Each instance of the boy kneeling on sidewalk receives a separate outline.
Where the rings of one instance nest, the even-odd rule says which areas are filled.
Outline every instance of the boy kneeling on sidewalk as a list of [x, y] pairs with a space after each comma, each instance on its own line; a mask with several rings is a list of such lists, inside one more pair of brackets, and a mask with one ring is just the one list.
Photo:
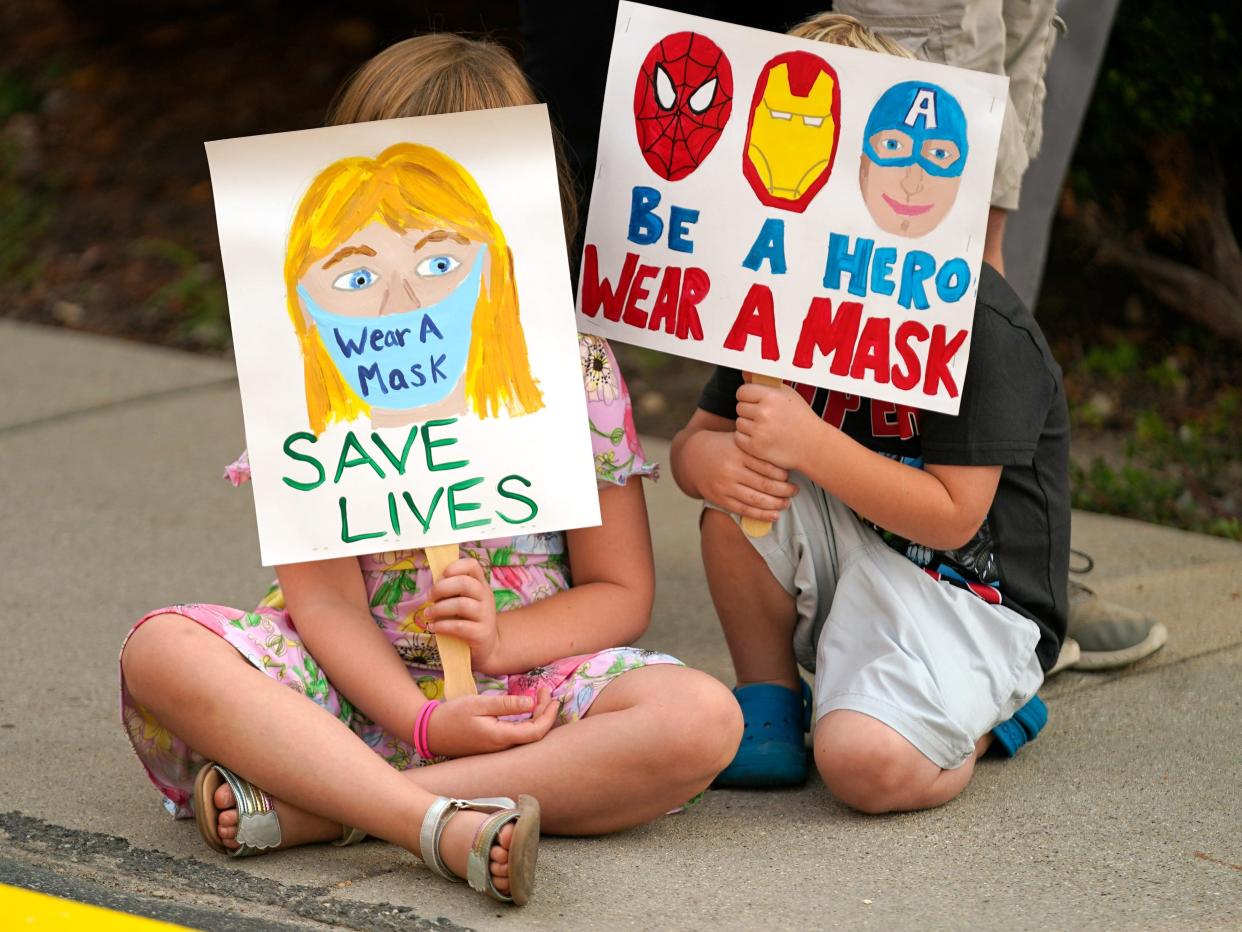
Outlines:
[[[870, 813], [931, 808], [955, 798], [969, 782], [975, 762], [990, 746], [1010, 756], [1044, 726], [1047, 712], [1036, 692], [1058, 655], [1066, 628], [1069, 544], [1068, 417], [1061, 376], [1036, 321], [998, 273], [984, 264], [979, 280], [968, 366], [958, 416], [918, 411], [811, 386], [750, 384], [737, 370], [718, 368], [704, 389], [697, 410], [672, 444], [672, 469], [682, 491], [705, 502], [700, 529], [707, 580], [734, 664], [746, 729], [737, 755], [715, 786], [795, 785], [806, 778], [805, 732], [813, 727], [814, 762], [829, 789], [846, 805]], [[768, 535], [749, 539], [737, 524], [737, 515], [775, 522]], [[814, 699], [799, 676], [798, 665], [814, 673]]]

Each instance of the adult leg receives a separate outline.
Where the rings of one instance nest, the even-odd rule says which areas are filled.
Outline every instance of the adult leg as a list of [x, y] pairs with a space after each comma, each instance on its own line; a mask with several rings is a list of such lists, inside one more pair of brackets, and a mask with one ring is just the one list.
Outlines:
[[[204, 756], [222, 764], [274, 796], [287, 845], [338, 838], [341, 824], [352, 825], [419, 855], [419, 833], [423, 817], [435, 795], [404, 779], [334, 716], [249, 665], [232, 646], [195, 622], [174, 613], [151, 617], [129, 638], [121, 659], [128, 692], [164, 726]], [[442, 856], [449, 869], [465, 877], [468, 851], [475, 832], [487, 816], [462, 811], [447, 822], [442, 838]], [[497, 888], [507, 893], [507, 858], [502, 852], [512, 832], [507, 827], [491, 855]]]
[[730, 515], [714, 509], [704, 509], [701, 520], [701, 547], [710, 593], [726, 639], [739, 685], [768, 683], [796, 690], [800, 688], [800, 680], [792, 644], [797, 617], [795, 600], [774, 577], [767, 564]]
[[924, 809], [942, 805], [958, 796], [971, 779], [975, 762], [991, 742], [991, 732], [978, 739], [974, 752], [961, 767], [951, 770], [941, 769], [898, 732], [874, 718], [855, 711], [838, 709], [825, 714], [815, 725], [813, 741], [816, 765], [826, 785], [836, 798], [852, 808], [871, 814]]

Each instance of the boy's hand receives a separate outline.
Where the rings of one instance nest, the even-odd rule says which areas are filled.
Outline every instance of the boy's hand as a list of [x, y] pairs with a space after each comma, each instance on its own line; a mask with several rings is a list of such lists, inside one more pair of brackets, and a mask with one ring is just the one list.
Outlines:
[[[427, 744], [435, 756], [459, 757], [499, 751], [518, 745], [532, 743], [544, 737], [553, 726], [561, 704], [552, 701], [550, 691], [546, 687], [540, 689], [537, 697], [505, 695], [474, 695], [448, 700], [432, 711], [427, 727]], [[529, 717], [519, 721], [503, 721], [500, 716], [524, 715], [528, 713]]]
[[431, 594], [434, 604], [426, 611], [426, 629], [429, 633], [457, 637], [469, 644], [473, 669], [486, 673], [506, 672], [494, 668], [500, 654], [500, 638], [496, 620], [495, 599], [482, 568], [473, 558], [461, 558], [446, 567], [442, 578], [432, 586]]
[[744, 453], [783, 468], [806, 471], [808, 442], [825, 424], [794, 389], [784, 384], [772, 386], [747, 383], [739, 387], [736, 396], [738, 400], [735, 442]]
[[738, 445], [733, 431], [704, 430], [694, 436], [699, 455], [712, 467], [704, 471], [699, 491], [704, 499], [735, 514], [763, 521], [776, 522], [798, 488], [788, 481], [788, 471], [743, 451]]

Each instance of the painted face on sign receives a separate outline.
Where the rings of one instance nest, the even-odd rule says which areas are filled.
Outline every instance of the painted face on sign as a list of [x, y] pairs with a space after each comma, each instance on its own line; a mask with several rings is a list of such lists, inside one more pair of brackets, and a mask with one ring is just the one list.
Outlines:
[[[393, 229], [382, 223], [372, 223], [345, 241], [321, 263], [312, 264], [297, 285], [303, 309], [318, 330], [329, 355], [350, 388], [373, 403], [372, 411], [418, 411], [421, 418], [465, 413], [462, 379], [470, 347], [473, 319], [486, 266], [486, 248], [454, 230]], [[380, 417], [382, 423], [404, 422], [405, 418]]]
[[668, 35], [650, 50], [640, 69], [635, 89], [633, 109], [639, 146], [648, 165], [662, 178], [675, 182], [693, 173], [714, 148], [731, 113], [733, 88], [730, 62], [719, 47], [707, 37], [692, 31]]
[[767, 205], [802, 213], [829, 178], [836, 153], [840, 116], [840, 92], [836, 72], [826, 61], [810, 53], [798, 51], [779, 55], [768, 62], [758, 78], [753, 99], [743, 161], [744, 174], [760, 201]]
[[285, 264], [288, 310], [298, 335], [304, 363], [308, 419], [317, 436], [335, 420], [349, 421], [368, 413], [375, 426], [393, 426], [469, 412], [481, 417], [529, 414], [543, 407], [542, 394], [532, 376], [519, 315], [512, 253], [479, 187], [462, 166], [430, 147], [401, 142], [374, 158], [345, 158], [327, 167], [312, 181], [292, 222]]
[[874, 106], [865, 130], [859, 177], [862, 196], [876, 224], [886, 232], [907, 237], [920, 237], [936, 229], [955, 203], [968, 153], [966, 119], [958, 102], [943, 88], [923, 82], [906, 82], [889, 89]]

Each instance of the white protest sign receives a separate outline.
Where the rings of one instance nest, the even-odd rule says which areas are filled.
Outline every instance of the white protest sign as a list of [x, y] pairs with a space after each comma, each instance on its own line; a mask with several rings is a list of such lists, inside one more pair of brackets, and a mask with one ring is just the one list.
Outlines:
[[207, 143], [264, 565], [270, 565], [597, 525], [600, 517], [547, 108], [531, 106], [373, 122]]
[[918, 408], [956, 414], [965, 373], [993, 172], [1007, 93], [1007, 78], [799, 39], [622, 1], [611, 56], [579, 291], [579, 328], [600, 336], [758, 373]]

